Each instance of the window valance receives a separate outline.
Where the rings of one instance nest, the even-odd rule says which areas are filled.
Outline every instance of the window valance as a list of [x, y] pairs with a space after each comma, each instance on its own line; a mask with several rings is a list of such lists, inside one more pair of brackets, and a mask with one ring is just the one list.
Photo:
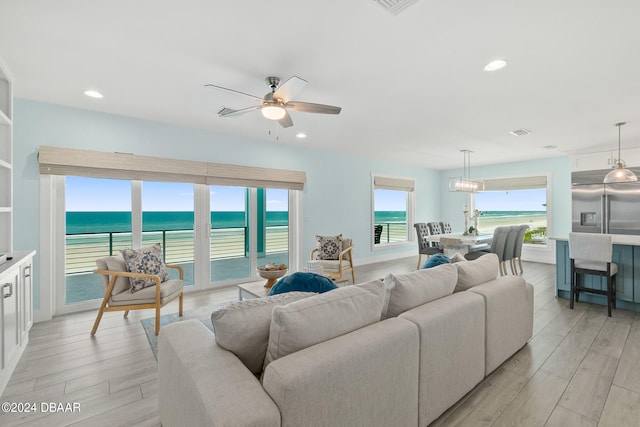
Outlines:
[[508, 178], [496, 179], [484, 179], [484, 191], [497, 191], [520, 190], [546, 188], [547, 186], [547, 176], [531, 176], [527, 177]]
[[415, 187], [415, 182], [414, 180], [398, 178], [379, 176], [374, 176], [374, 187], [377, 189], [395, 190], [402, 191], [413, 191]]
[[38, 155], [40, 174], [82, 176], [101, 178], [124, 179], [169, 182], [183, 182], [200, 184], [238, 186], [262, 188], [283, 188], [293, 190], [302, 190], [306, 181], [306, 172], [298, 171], [213, 163], [145, 156], [123, 153], [114, 153], [46, 146], [40, 146]]

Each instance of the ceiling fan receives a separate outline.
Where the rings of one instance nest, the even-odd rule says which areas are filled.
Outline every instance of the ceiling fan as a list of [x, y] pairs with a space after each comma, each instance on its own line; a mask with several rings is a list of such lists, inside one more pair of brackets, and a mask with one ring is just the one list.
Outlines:
[[242, 92], [227, 88], [211, 84], [206, 84], [207, 87], [213, 87], [252, 98], [260, 104], [253, 106], [237, 110], [226, 108], [221, 109], [217, 114], [221, 117], [226, 117], [233, 116], [256, 110], [261, 110], [263, 116], [269, 119], [278, 121], [281, 126], [285, 128], [292, 126], [293, 122], [287, 110], [311, 113], [334, 114], [339, 114], [341, 111], [341, 107], [313, 103], [293, 101], [291, 100], [306, 86], [307, 81], [296, 76], [293, 76], [280, 85], [280, 77], [268, 77], [265, 79], [271, 91], [262, 98]]

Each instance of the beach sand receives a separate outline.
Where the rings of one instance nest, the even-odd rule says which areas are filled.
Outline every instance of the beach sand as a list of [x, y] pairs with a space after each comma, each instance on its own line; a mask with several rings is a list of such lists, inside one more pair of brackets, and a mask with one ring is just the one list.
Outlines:
[[522, 225], [529, 225], [531, 231], [541, 227], [547, 227], [547, 217], [545, 212], [545, 214], [514, 217], [485, 217], [487, 218], [480, 217], [478, 222], [478, 228], [480, 233], [492, 233], [494, 229], [501, 226]]

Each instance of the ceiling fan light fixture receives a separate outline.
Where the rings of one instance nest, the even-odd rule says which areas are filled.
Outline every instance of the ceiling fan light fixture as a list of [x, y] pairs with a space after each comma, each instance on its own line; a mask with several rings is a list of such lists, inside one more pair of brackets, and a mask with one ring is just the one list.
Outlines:
[[283, 118], [286, 114], [285, 110], [282, 106], [275, 104], [269, 104], [265, 103], [261, 110], [263, 116], [268, 119], [273, 120], [279, 120]]

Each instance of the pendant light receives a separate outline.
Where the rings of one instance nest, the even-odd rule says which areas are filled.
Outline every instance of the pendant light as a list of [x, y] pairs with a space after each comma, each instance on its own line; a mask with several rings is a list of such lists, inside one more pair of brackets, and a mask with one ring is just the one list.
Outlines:
[[634, 182], [639, 181], [637, 177], [631, 170], [627, 169], [625, 163], [621, 158], [620, 137], [620, 130], [621, 126], [626, 124], [626, 122], [620, 122], [615, 124], [618, 128], [618, 156], [613, 170], [608, 173], [605, 177], [603, 181], [605, 183], [630, 182]]
[[464, 156], [463, 176], [449, 179], [449, 191], [454, 192], [466, 192], [473, 193], [484, 190], [484, 181], [471, 179], [470, 174], [470, 154], [473, 152], [465, 149], [461, 151]]

